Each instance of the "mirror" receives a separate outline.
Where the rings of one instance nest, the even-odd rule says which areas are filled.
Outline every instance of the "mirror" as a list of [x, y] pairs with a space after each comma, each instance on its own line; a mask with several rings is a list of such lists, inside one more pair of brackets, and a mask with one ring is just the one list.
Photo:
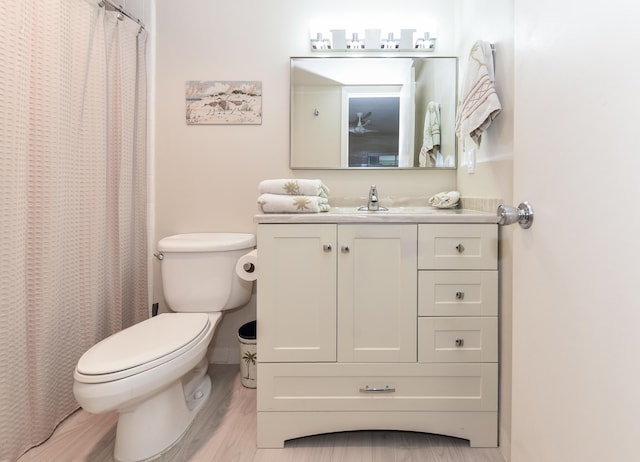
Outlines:
[[427, 168], [456, 168], [455, 112], [457, 103], [457, 57], [344, 57], [327, 57], [291, 58], [290, 165], [292, 169]]

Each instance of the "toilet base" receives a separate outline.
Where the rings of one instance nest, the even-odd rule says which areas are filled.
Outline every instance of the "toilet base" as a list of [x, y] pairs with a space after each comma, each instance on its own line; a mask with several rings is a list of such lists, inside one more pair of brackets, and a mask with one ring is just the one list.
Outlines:
[[120, 411], [116, 432], [114, 458], [119, 462], [139, 462], [156, 456], [169, 449], [179, 441], [194, 419], [198, 412], [206, 402], [211, 392], [211, 379], [206, 373], [207, 366], [205, 358], [203, 367], [202, 362], [194, 371], [187, 383], [180, 380], [175, 382], [166, 389], [158, 394], [139, 404], [130, 411]]

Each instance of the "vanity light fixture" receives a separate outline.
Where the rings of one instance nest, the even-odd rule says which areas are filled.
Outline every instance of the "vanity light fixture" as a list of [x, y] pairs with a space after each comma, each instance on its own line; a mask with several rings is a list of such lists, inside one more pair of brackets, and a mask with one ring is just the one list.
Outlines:
[[430, 33], [429, 32], [425, 32], [423, 37], [419, 37], [416, 41], [415, 44], [415, 48], [418, 49], [429, 49], [431, 50], [435, 48], [436, 37], [430, 37]]
[[331, 41], [327, 38], [323, 38], [323, 33], [319, 32], [316, 34], [316, 38], [311, 40], [311, 46], [312, 50], [324, 50], [331, 49]]
[[[416, 39], [416, 29], [400, 29], [400, 38], [395, 37], [395, 31], [389, 31], [381, 35], [382, 29], [365, 29], [364, 34], [365, 40], [361, 39], [360, 32], [352, 31], [349, 35], [345, 29], [330, 29], [331, 39], [324, 37], [323, 32], [315, 32], [311, 34], [310, 44], [312, 51], [341, 51], [366, 50], [370, 51], [377, 50], [392, 51], [390, 50], [403, 51], [415, 50], [426, 51], [434, 51], [436, 43], [436, 38], [434, 33], [429, 31], [421, 32]], [[382, 36], [387, 38], [381, 39]]]

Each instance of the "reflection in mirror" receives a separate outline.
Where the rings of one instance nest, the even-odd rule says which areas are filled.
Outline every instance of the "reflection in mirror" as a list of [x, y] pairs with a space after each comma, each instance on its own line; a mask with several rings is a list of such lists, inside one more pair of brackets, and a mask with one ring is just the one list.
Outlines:
[[457, 82], [457, 57], [312, 57], [291, 59], [291, 169], [405, 168], [456, 168], [455, 118]]

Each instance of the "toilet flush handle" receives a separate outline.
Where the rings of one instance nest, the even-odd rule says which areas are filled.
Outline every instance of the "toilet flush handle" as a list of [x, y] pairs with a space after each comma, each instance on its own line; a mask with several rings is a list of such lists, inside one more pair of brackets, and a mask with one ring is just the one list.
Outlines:
[[160, 252], [158, 252], [153, 254], [158, 260], [162, 260], [164, 259], [164, 255]]

